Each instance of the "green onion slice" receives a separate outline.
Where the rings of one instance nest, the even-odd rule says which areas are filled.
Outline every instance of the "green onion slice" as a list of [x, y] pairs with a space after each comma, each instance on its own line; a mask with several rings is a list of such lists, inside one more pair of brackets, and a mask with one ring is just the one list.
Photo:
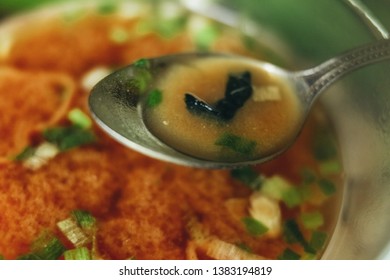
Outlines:
[[302, 257], [300, 255], [291, 249], [290, 248], [286, 248], [283, 252], [278, 258], [280, 260], [298, 260]]
[[249, 156], [249, 155], [253, 154], [254, 151], [256, 147], [256, 143], [255, 141], [246, 139], [230, 133], [224, 133], [216, 140], [215, 144], [229, 149], [240, 154]]
[[244, 167], [231, 170], [230, 175], [235, 179], [239, 181], [240, 181], [251, 189], [255, 191], [259, 190], [261, 187], [264, 178], [257, 171], [252, 168], [248, 166], [249, 167]]
[[324, 220], [323, 216], [320, 212], [316, 211], [317, 212], [305, 213], [301, 213], [300, 218], [304, 227], [307, 229], [316, 229], [318, 228], [324, 224]]
[[89, 249], [85, 247], [80, 247], [74, 249], [68, 250], [64, 252], [64, 259], [67, 260], [91, 260], [91, 255]]
[[77, 108], [73, 108], [68, 114], [68, 119], [75, 125], [85, 129], [88, 129], [92, 127], [92, 121], [88, 116], [88, 115], [84, 113], [81, 109]]
[[248, 233], [252, 235], [257, 237], [262, 235], [266, 233], [268, 231], [268, 227], [267, 227], [259, 221], [251, 217], [244, 217], [242, 220]]

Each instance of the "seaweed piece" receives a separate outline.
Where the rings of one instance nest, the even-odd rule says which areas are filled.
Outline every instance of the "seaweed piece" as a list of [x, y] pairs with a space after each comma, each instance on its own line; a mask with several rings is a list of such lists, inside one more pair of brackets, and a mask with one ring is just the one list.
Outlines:
[[214, 106], [210, 105], [194, 96], [189, 93], [185, 93], [185, 99], [184, 99], [187, 108], [190, 112], [198, 114], [203, 114], [209, 116], [218, 118], [219, 120], [228, 121], [232, 119], [238, 110], [238, 109], [242, 107], [251, 95], [253, 91], [251, 83], [251, 75], [249, 71], [244, 72], [235, 74], [230, 74], [226, 85], [225, 94], [224, 98], [218, 101]]

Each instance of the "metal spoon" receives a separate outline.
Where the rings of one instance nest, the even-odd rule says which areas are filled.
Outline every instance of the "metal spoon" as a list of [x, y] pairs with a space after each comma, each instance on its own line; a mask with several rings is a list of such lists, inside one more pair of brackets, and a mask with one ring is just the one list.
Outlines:
[[[126, 146], [154, 158], [183, 165], [206, 168], [231, 168], [244, 165], [261, 163], [271, 159], [288, 148], [293, 143], [286, 143], [282, 149], [262, 157], [246, 161], [228, 162], [222, 162], [217, 159], [213, 160], [197, 158], [181, 152], [165, 144], [152, 134], [145, 125], [142, 112], [142, 92], [147, 90], [153, 82], [173, 65], [178, 64], [186, 64], [193, 60], [223, 54], [178, 54], [139, 61], [138, 63], [130, 65], [107, 76], [94, 87], [89, 98], [89, 105], [96, 122], [110, 135], [115, 139]], [[256, 61], [258, 66], [288, 81], [293, 87], [302, 105], [301, 122], [300, 128], [295, 131], [292, 140], [298, 135], [303, 125], [313, 103], [320, 93], [344, 75], [360, 67], [390, 58], [390, 40], [381, 40], [356, 48], [328, 60], [316, 67], [302, 71], [290, 72], [265, 62]], [[249, 59], [247, 58], [228, 56], [237, 59]]]

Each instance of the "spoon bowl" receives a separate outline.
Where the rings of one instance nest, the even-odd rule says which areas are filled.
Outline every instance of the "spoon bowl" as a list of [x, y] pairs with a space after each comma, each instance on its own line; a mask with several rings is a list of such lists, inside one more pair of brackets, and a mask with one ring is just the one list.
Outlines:
[[[316, 67], [301, 71], [291, 72], [268, 63], [242, 57], [223, 54], [202, 54], [196, 53], [172, 55], [139, 61], [115, 72], [100, 81], [92, 90], [89, 100], [90, 109], [95, 120], [105, 131], [115, 139], [126, 146], [152, 157], [182, 165], [206, 168], [232, 168], [250, 164], [257, 164], [270, 160], [290, 147], [294, 140], [298, 136], [313, 103], [320, 93], [344, 75], [363, 66], [390, 58], [390, 40], [381, 40], [349, 51], [334, 58], [328, 60]], [[145, 102], [145, 93], [153, 89], [156, 80], [164, 76], [174, 65], [189, 65], [193, 62], [216, 57], [246, 62], [253, 65], [286, 83], [291, 89], [299, 104], [299, 110], [293, 129], [289, 132], [282, 144], [273, 149], [266, 151], [256, 158], [240, 158], [227, 160], [216, 158], [203, 158], [182, 152], [160, 140], [149, 128], [145, 122], [144, 106]]]

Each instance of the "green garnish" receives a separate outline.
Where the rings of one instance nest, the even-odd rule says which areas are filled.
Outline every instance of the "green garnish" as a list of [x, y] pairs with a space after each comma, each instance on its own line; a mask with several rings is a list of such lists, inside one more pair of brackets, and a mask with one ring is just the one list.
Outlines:
[[96, 141], [96, 137], [93, 132], [80, 127], [75, 125], [67, 127], [55, 127], [47, 129], [43, 132], [43, 136], [47, 141], [57, 145], [60, 151], [65, 151], [77, 147], [93, 143]]
[[290, 188], [283, 191], [281, 200], [285, 203], [287, 207], [292, 208], [301, 204], [302, 202], [302, 197], [301, 193], [298, 189], [294, 188]]
[[162, 36], [166, 38], [172, 38], [184, 29], [186, 25], [188, 20], [188, 16], [179, 16], [174, 18], [166, 19], [161, 19], [156, 21], [155, 28], [158, 33]]
[[328, 160], [326, 161], [320, 162], [319, 169], [320, 169], [320, 173], [324, 176], [336, 174], [340, 173], [342, 169], [340, 162], [337, 160]]
[[1, 253], [0, 256], [0, 260], [5, 260], [5, 258]]
[[114, 3], [113, 3], [110, 1], [106, 1], [102, 3], [97, 7], [97, 11], [101, 14], [110, 14], [115, 12], [116, 10], [117, 12], [118, 6]]
[[237, 244], [236, 245], [236, 246], [245, 251], [249, 253], [253, 253], [253, 250], [246, 244], [242, 242], [241, 242]]
[[286, 248], [280, 256], [278, 256], [278, 260], [298, 260], [302, 257], [299, 254], [289, 248]]
[[158, 89], [153, 89], [155, 90], [150, 91], [147, 97], [146, 104], [149, 108], [151, 108], [155, 107], [161, 103], [162, 101], [162, 91]]
[[83, 111], [78, 108], [75, 108], [70, 111], [69, 112], [67, 118], [75, 125], [85, 129], [88, 129], [92, 127], [92, 121]]
[[21, 256], [17, 259], [24, 260], [55, 260], [59, 258], [63, 254], [66, 249], [59, 239], [49, 232], [45, 231], [38, 238], [38, 239], [33, 242], [31, 246], [31, 252], [27, 254]]
[[242, 220], [243, 224], [244, 224], [247, 231], [250, 235], [258, 237], [264, 234], [268, 231], [268, 227], [267, 227], [259, 221], [253, 218], [249, 217], [244, 217]]
[[321, 213], [319, 212], [311, 212], [309, 213], [301, 213], [300, 218], [304, 227], [307, 229], [316, 229], [323, 225], [324, 223], [324, 219]]
[[323, 193], [328, 196], [329, 196], [336, 192], [336, 188], [334, 183], [331, 181], [327, 179], [321, 179], [318, 181], [318, 185]]
[[129, 34], [128, 32], [125, 28], [121, 27], [117, 27], [112, 29], [109, 36], [110, 38], [114, 43], [121, 44], [129, 40]]
[[85, 247], [80, 247], [74, 249], [68, 250], [64, 252], [64, 259], [67, 260], [91, 260], [91, 258], [90, 251]]
[[333, 139], [329, 132], [328, 132], [324, 130], [319, 130], [315, 135], [315, 137], [313, 143], [313, 147], [312, 147], [315, 158], [320, 161], [324, 161], [332, 159], [336, 157], [337, 155], [337, 150]]
[[301, 244], [305, 251], [309, 253], [316, 253], [316, 252], [305, 239], [301, 231], [300, 230], [298, 225], [295, 220], [289, 219], [284, 224], [283, 233], [284, 231], [284, 237], [286, 241], [287, 242], [291, 244], [293, 243], [297, 243]]
[[216, 41], [220, 34], [220, 30], [214, 25], [209, 24], [200, 29], [197, 33], [196, 31], [194, 39], [196, 45], [199, 50], [204, 51], [209, 50], [214, 43]]
[[84, 229], [89, 229], [96, 225], [96, 220], [88, 211], [82, 210], [75, 210], [71, 212], [72, 217], [74, 218], [80, 227]]
[[310, 241], [309, 246], [318, 251], [322, 249], [324, 246], [328, 236], [327, 233], [319, 231], [313, 231]]
[[138, 60], [133, 63], [133, 66], [140, 69], [149, 69], [150, 67], [150, 61], [148, 59], [142, 58]]
[[300, 173], [302, 180], [303, 185], [309, 185], [313, 183], [317, 180], [317, 176], [314, 170], [310, 169], [311, 168], [304, 167], [301, 171]]
[[22, 152], [15, 156], [14, 159], [16, 161], [23, 161], [31, 157], [35, 154], [36, 148], [31, 146], [28, 146], [24, 148]]
[[216, 140], [215, 145], [221, 146], [229, 149], [243, 155], [251, 155], [254, 151], [256, 147], [256, 143], [255, 141], [246, 139], [230, 133], [224, 133]]
[[251, 189], [256, 191], [260, 189], [263, 181], [263, 176], [262, 176], [252, 168], [248, 166], [244, 167], [231, 170], [230, 175], [235, 179], [240, 181]]

